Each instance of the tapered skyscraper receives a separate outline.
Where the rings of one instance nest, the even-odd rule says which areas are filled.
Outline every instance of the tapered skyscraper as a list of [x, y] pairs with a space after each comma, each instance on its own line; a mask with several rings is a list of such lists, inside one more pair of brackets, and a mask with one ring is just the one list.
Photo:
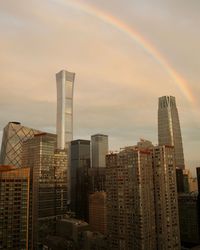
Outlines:
[[63, 70], [56, 74], [57, 90], [57, 147], [60, 149], [64, 149], [69, 142], [73, 140], [73, 92], [75, 75], [76, 74]]
[[178, 110], [177, 110], [175, 97], [171, 96], [164, 96], [159, 98], [158, 119], [158, 139], [159, 145], [167, 145], [174, 146], [175, 158], [176, 168], [180, 168], [183, 169], [185, 168], [182, 141], [181, 131], [178, 113]]

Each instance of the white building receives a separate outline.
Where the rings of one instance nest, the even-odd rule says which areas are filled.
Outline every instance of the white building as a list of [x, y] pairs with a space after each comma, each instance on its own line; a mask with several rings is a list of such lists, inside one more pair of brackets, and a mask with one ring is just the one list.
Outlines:
[[68, 71], [63, 70], [56, 74], [57, 90], [57, 147], [60, 149], [64, 149], [69, 142], [73, 140], [73, 93], [74, 85], [75, 73], [68, 72]]

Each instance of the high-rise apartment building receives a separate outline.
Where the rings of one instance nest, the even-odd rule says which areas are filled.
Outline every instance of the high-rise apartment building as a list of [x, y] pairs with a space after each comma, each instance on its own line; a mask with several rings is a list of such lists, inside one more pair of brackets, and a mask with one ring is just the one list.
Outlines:
[[145, 143], [138, 143], [137, 146], [127, 147], [118, 153], [107, 155], [106, 177], [106, 181], [108, 225], [108, 239], [110, 244], [110, 248], [119, 250], [130, 249], [154, 249], [165, 250], [167, 249], [180, 250], [180, 240], [179, 223], [176, 178], [176, 172], [174, 154], [174, 148], [171, 146], [158, 146], [154, 147], [151, 143], [145, 141]]
[[159, 98], [158, 117], [158, 139], [159, 145], [169, 145], [174, 147], [176, 168], [177, 168], [185, 169], [184, 158], [182, 140], [181, 131], [178, 112], [177, 108], [176, 103], [175, 97], [171, 96], [164, 96]]
[[157, 248], [157, 249], [161, 250], [170, 249], [176, 250], [180, 250], [180, 238], [179, 225], [178, 204], [177, 197], [176, 176], [176, 172], [174, 156], [174, 150], [172, 146], [158, 146], [153, 148], [153, 167], [154, 189], [156, 221]]
[[91, 136], [91, 146], [92, 158], [92, 162], [91, 167], [104, 167], [106, 166], [105, 159], [106, 155], [108, 152], [108, 137], [107, 135], [97, 134]]
[[97, 232], [99, 232], [105, 235], [107, 231], [107, 214], [106, 197], [106, 193], [103, 191], [99, 192], [96, 192], [90, 195], [89, 198], [89, 223], [92, 231]]
[[23, 143], [22, 160], [22, 165], [30, 167], [31, 174], [30, 199], [29, 235], [30, 249], [38, 249], [48, 235], [53, 233], [55, 229], [55, 219], [67, 213], [68, 187], [68, 177], [67, 179], [68, 171], [66, 150], [56, 149], [56, 135], [47, 133], [43, 133], [34, 136], [32, 139], [29, 139]]
[[113, 250], [133, 250], [131, 249], [139, 250], [143, 249], [156, 250], [155, 217], [153, 176], [152, 165], [152, 156], [151, 151], [135, 149], [128, 147], [118, 153], [113, 153], [106, 156], [106, 181], [107, 203], [107, 229], [109, 245], [109, 248]]
[[90, 141], [88, 140], [73, 140], [75, 141], [71, 141], [71, 146], [70, 150], [71, 154], [70, 161], [71, 159], [70, 169], [71, 199], [71, 209], [76, 213], [77, 217], [87, 220], [88, 216], [88, 195], [89, 197], [88, 190], [87, 180], [88, 176], [88, 170], [90, 167]]
[[30, 128], [23, 126], [18, 122], [10, 122], [4, 127], [2, 142], [0, 160], [0, 164], [5, 165], [9, 165], [13, 166], [20, 167], [22, 166], [21, 161], [22, 145], [23, 141], [29, 138], [31, 138], [36, 134], [40, 133], [42, 132], [31, 128]]
[[57, 143], [57, 147], [58, 149], [62, 149], [66, 148], [69, 142], [73, 140], [73, 93], [74, 85], [75, 73], [68, 72], [68, 71], [63, 70], [56, 74], [57, 90]]
[[0, 168], [0, 249], [17, 250], [21, 249], [28, 250], [28, 245], [29, 213], [29, 199], [30, 177], [30, 168], [18, 168], [9, 166], [5, 166], [1, 165]]

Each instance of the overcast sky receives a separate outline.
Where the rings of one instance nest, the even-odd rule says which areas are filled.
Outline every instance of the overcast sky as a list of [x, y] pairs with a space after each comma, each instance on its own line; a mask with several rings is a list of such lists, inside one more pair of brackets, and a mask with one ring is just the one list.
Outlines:
[[85, 0], [81, 3], [92, 6], [117, 18], [139, 33], [147, 41], [153, 45], [171, 66], [175, 70], [186, 80], [193, 97], [193, 104], [188, 100], [164, 67], [163, 67], [141, 46], [119, 29], [102, 21], [100, 18], [72, 5], [75, 0], [0, 0], [0, 30], [1, 34], [0, 49], [0, 140], [3, 128], [9, 121], [20, 121], [23, 125], [55, 133], [56, 119], [56, 95], [55, 74], [63, 68], [76, 73], [74, 103], [74, 137], [90, 139], [90, 135], [98, 132], [108, 134], [110, 139], [110, 149], [114, 150], [127, 145], [133, 145], [141, 138], [145, 138], [157, 143], [157, 107], [158, 97], [164, 95], [172, 95], [176, 97], [182, 131], [184, 150], [186, 162], [193, 166], [200, 163], [199, 151], [200, 145], [200, 74], [200, 52], [199, 48], [200, 40], [200, 0], [194, 0], [108, 0]]

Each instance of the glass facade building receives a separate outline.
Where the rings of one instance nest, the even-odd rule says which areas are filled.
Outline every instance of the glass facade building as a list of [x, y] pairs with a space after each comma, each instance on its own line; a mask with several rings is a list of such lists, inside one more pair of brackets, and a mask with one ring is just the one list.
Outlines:
[[30, 216], [29, 227], [30, 249], [38, 249], [48, 235], [54, 233], [56, 218], [62, 217], [67, 212], [68, 184], [68, 178], [67, 155], [65, 150], [57, 150], [56, 147], [57, 140], [55, 135], [47, 133], [43, 133], [34, 136], [34, 138], [28, 140], [23, 143], [22, 165], [29, 166], [31, 170], [30, 202]]
[[21, 161], [22, 145], [23, 141], [29, 138], [31, 138], [36, 134], [40, 133], [42, 132], [31, 128], [30, 128], [23, 126], [18, 122], [9, 122], [4, 129], [3, 134], [2, 144], [1, 147], [0, 164], [5, 165], [10, 165], [18, 167], [22, 167]]
[[73, 91], [74, 87], [75, 73], [68, 72], [68, 71], [63, 70], [56, 74], [57, 92], [57, 137], [58, 135], [57, 144], [57, 148], [62, 149], [66, 148], [67, 144], [71, 141], [73, 140]]
[[28, 250], [28, 231], [29, 223], [28, 225], [29, 215], [29, 198], [30, 176], [30, 168], [19, 168], [8, 166], [1, 165], [0, 168], [0, 249], [15, 250]]
[[91, 136], [91, 146], [92, 158], [92, 162], [91, 167], [105, 167], [106, 165], [105, 158], [108, 153], [108, 137], [107, 135], [97, 134]]
[[88, 193], [85, 188], [86, 184], [87, 173], [90, 166], [90, 141], [88, 140], [73, 140], [75, 141], [71, 141], [71, 154], [70, 161], [71, 159], [70, 169], [71, 199], [71, 209], [75, 212], [77, 216], [82, 217], [82, 215], [85, 220], [87, 216], [83, 215], [88, 214], [85, 210], [89, 210], [86, 207], [88, 203]]
[[159, 98], [158, 119], [158, 141], [160, 146], [165, 145], [169, 145], [174, 147], [175, 155], [175, 159], [176, 167], [178, 168], [185, 169], [184, 158], [182, 140], [181, 131], [178, 113], [175, 97], [171, 96], [164, 96]]

